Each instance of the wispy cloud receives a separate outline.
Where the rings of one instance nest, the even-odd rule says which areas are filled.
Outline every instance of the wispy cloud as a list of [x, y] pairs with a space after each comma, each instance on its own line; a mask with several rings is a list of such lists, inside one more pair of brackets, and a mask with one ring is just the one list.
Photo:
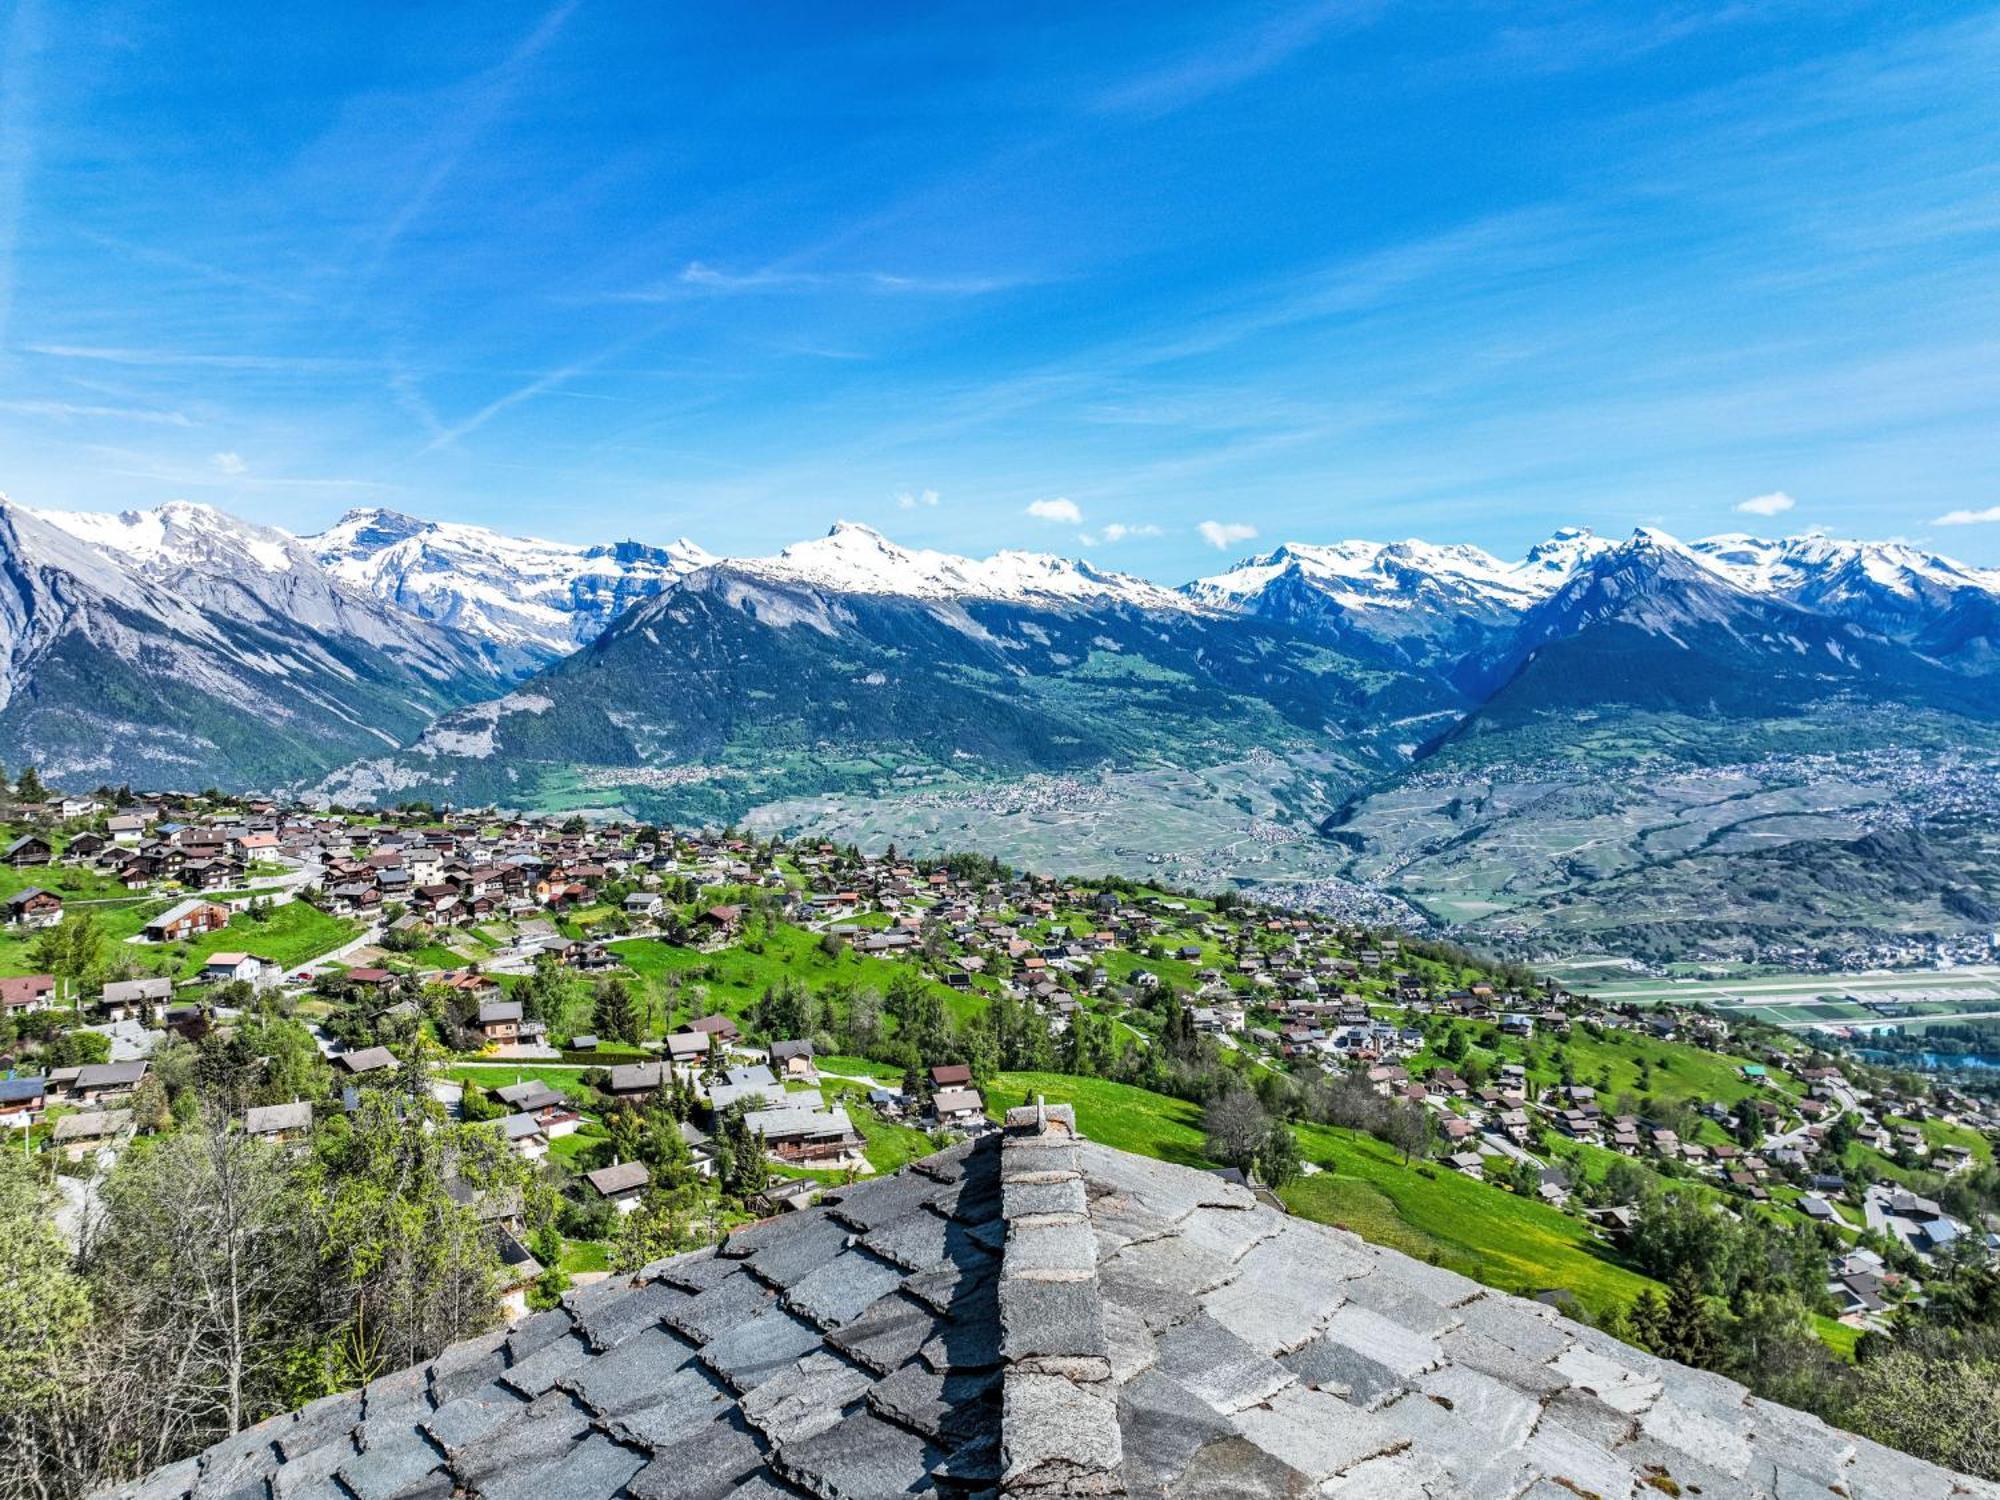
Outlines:
[[233, 477], [245, 474], [248, 468], [247, 463], [240, 454], [234, 451], [220, 451], [211, 455], [210, 464], [223, 475]]
[[37, 56], [42, 44], [40, 0], [17, 0], [0, 52], [0, 356], [5, 356], [10, 332], [20, 231], [27, 200], [27, 184], [34, 157], [32, 118]]
[[373, 281], [399, 240], [425, 213], [485, 133], [502, 118], [523, 83], [529, 64], [553, 42], [582, 0], [565, 0], [544, 12], [533, 27], [500, 63], [471, 79], [440, 113], [446, 124], [433, 145], [430, 166], [390, 218], [375, 233], [370, 251], [357, 283], [364, 286]]
[[1955, 526], [2000, 523], [2000, 505], [1978, 509], [1957, 509], [1936, 517], [1932, 524], [1944, 526]]
[[1219, 550], [1225, 550], [1238, 543], [1255, 539], [1258, 535], [1257, 527], [1243, 523], [1228, 523], [1211, 520], [1205, 520], [1196, 527], [1197, 532], [1212, 546]]
[[1071, 525], [1080, 525], [1082, 521], [1082, 512], [1075, 502], [1067, 498], [1056, 497], [1035, 499], [1026, 508], [1026, 514], [1040, 520]]
[[208, 353], [159, 348], [73, 345], [65, 344], [34, 344], [26, 346], [28, 352], [53, 358], [134, 366], [171, 367], [199, 367], [273, 373], [318, 373], [367, 370], [379, 367], [376, 361], [338, 356], [272, 355], [229, 352]]
[[936, 489], [927, 488], [920, 490], [904, 490], [897, 495], [897, 505], [904, 510], [912, 510], [920, 508], [936, 508], [940, 503], [940, 494]]
[[1162, 527], [1149, 523], [1137, 523], [1133, 524], [1115, 522], [1104, 525], [1094, 532], [1079, 534], [1079, 540], [1083, 545], [1090, 546], [1115, 544], [1128, 539], [1157, 537], [1163, 534]]
[[1734, 508], [1739, 512], [1766, 518], [1775, 517], [1794, 509], [1797, 502], [1790, 494], [1778, 491], [1752, 497], [1741, 502]]
[[776, 265], [743, 270], [731, 270], [692, 260], [672, 281], [609, 294], [603, 300], [628, 303], [667, 303], [698, 295], [776, 295], [836, 291], [885, 296], [977, 297], [1034, 284], [1038, 278], [1020, 274], [913, 274], [875, 270], [812, 271]]
[[86, 404], [40, 399], [12, 399], [0, 401], [0, 409], [11, 413], [63, 420], [104, 419], [186, 428], [194, 425], [185, 414], [177, 411], [138, 407]]
[[1245, 83], [1277, 67], [1318, 42], [1337, 27], [1363, 22], [1372, 16], [1374, 7], [1349, 0], [1322, 0], [1318, 3], [1282, 12], [1241, 33], [1193, 49], [1155, 69], [1116, 85], [1099, 95], [1093, 105], [1101, 113], [1155, 117], [1168, 114]]

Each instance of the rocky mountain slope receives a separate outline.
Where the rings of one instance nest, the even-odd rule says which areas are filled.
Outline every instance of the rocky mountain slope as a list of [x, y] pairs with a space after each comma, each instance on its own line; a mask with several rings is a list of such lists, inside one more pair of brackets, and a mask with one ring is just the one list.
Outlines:
[[[1285, 878], [1304, 900], [1367, 887], [1493, 939], [1561, 927], [1667, 953], [1730, 930], [1797, 934], [1767, 905], [1774, 882], [1742, 854], [1833, 872], [1877, 829], [1921, 828], [1946, 869], [1900, 907], [1790, 892], [1786, 910], [1824, 914], [1823, 946], [1849, 948], [1971, 922], [1991, 852], [1976, 834], [2000, 748], [2000, 575], [1900, 544], [1722, 536], [1688, 544], [1648, 529], [1620, 541], [1566, 528], [1514, 561], [1426, 542], [1289, 544], [1177, 589], [1058, 556], [1008, 551], [983, 559], [907, 547], [851, 523], [765, 558], [716, 558], [690, 543], [593, 547], [530, 541], [371, 509], [304, 540], [185, 505], [115, 517], [6, 511], [0, 551], [10, 586], [0, 756], [72, 775], [320, 786], [330, 797], [624, 809], [660, 818], [923, 835], [1001, 787], [1021, 846], [1084, 868], [1135, 868], [1165, 857], [1193, 880]], [[1628, 892], [1614, 913], [1578, 898], [1591, 889]], [[1947, 824], [1930, 780], [1943, 764], [1952, 776]]]
[[0, 751], [13, 766], [32, 761], [53, 778], [169, 785], [267, 785], [325, 771], [366, 751], [406, 741], [444, 710], [498, 692], [504, 677], [484, 644], [335, 585], [295, 540], [199, 506], [177, 505], [117, 517], [33, 512], [0, 499]]
[[637, 600], [654, 596], [674, 580], [714, 559], [685, 538], [660, 548], [632, 541], [588, 546], [511, 537], [481, 527], [422, 520], [386, 509], [352, 510], [326, 531], [304, 539], [304, 544], [331, 577], [417, 616], [451, 626], [491, 644], [507, 663], [529, 671], [541, 667], [591, 641]]
[[997, 778], [1114, 763], [1208, 763], [1261, 748], [1337, 754], [1348, 777], [1372, 774], [1395, 760], [1384, 736], [1396, 719], [1447, 711], [1458, 702], [1448, 683], [1406, 670], [1378, 647], [1345, 654], [1265, 622], [1207, 609], [1168, 589], [1058, 559], [1007, 552], [983, 561], [904, 549], [864, 527], [845, 525], [769, 559], [715, 563], [627, 613], [598, 640], [501, 700], [445, 717], [405, 753], [369, 759], [327, 782], [339, 797], [423, 796], [519, 803], [637, 806], [659, 816], [729, 817], [764, 800], [812, 791], [890, 786], [934, 771]]

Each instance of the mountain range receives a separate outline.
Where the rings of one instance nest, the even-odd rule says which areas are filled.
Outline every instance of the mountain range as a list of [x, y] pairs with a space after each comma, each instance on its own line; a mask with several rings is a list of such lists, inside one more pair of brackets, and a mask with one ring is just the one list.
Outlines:
[[[1566, 528], [1511, 563], [1469, 546], [1403, 542], [1290, 543], [1177, 589], [1045, 553], [1003, 552], [982, 560], [905, 547], [849, 522], [767, 558], [718, 558], [690, 542], [586, 546], [522, 539], [378, 509], [353, 511], [318, 536], [296, 537], [185, 503], [113, 516], [0, 505], [0, 755], [62, 779], [320, 788], [328, 797], [625, 809], [650, 817], [723, 821], [753, 814], [888, 826], [925, 797], [1055, 775], [1146, 798], [1160, 776], [1259, 767], [1238, 819], [1313, 831], [1342, 869], [1459, 923], [1546, 904], [1574, 883], [1557, 868], [1526, 898], [1453, 904], [1402, 878], [1439, 851], [1401, 845], [1412, 789], [1463, 783], [1443, 846], [1462, 853], [1500, 835], [1482, 819], [1495, 783], [1549, 775], [1603, 798], [1602, 768], [1630, 767], [1735, 765], [1799, 754], [1871, 755], [1918, 743], [1982, 755], [2000, 715], [2000, 575], [1898, 543], [1727, 535], [1684, 544], [1654, 529], [1616, 540]], [[1126, 831], [1108, 862], [1161, 857]]]

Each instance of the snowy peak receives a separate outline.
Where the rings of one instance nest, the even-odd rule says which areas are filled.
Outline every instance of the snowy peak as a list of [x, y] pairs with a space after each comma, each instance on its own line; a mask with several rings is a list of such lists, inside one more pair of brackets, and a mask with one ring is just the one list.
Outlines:
[[1334, 603], [1350, 608], [1412, 609], [1431, 602], [1483, 609], [1519, 609], [1537, 597], [1533, 584], [1516, 576], [1516, 571], [1473, 545], [1436, 545], [1413, 539], [1389, 543], [1356, 540], [1324, 545], [1292, 542], [1187, 587], [1192, 596], [1222, 607], [1252, 599], [1283, 578], [1310, 584]]
[[352, 510], [326, 531], [304, 540], [324, 567], [343, 582], [412, 614], [456, 628], [498, 647], [521, 667], [539, 666], [593, 640], [635, 601], [654, 596], [681, 577], [715, 560], [685, 538], [663, 548], [632, 541], [590, 546], [511, 536], [473, 525], [424, 521], [388, 509]]
[[772, 557], [726, 560], [723, 568], [766, 581], [831, 592], [933, 600], [964, 599], [1000, 600], [1049, 607], [1085, 604], [1125, 603], [1144, 608], [1185, 611], [1195, 606], [1177, 592], [1132, 576], [1099, 570], [1088, 563], [1040, 553], [1004, 550], [985, 560], [899, 545], [866, 525], [841, 520], [823, 537], [791, 545]]
[[309, 556], [289, 534], [240, 520], [210, 506], [176, 500], [151, 510], [130, 510], [114, 514], [50, 510], [36, 512], [39, 518], [102, 552], [157, 574], [183, 569], [229, 569], [245, 567], [264, 572], [288, 572], [303, 564], [309, 566]]
[[1744, 588], [1791, 597], [1809, 594], [1827, 582], [1838, 580], [1843, 588], [1854, 590], [1876, 589], [1908, 599], [1933, 590], [1953, 591], [1965, 587], [2000, 593], [2000, 576], [1900, 542], [1871, 542], [1838, 539], [1815, 533], [1772, 541], [1741, 533], [1716, 536], [1692, 544], [1693, 550], [1729, 572]]

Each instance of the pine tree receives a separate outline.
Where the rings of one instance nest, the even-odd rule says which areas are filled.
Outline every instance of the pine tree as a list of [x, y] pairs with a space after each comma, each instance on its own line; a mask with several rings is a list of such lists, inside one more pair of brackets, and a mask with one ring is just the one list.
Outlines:
[[1658, 1353], [1682, 1363], [1701, 1368], [1712, 1368], [1721, 1352], [1716, 1320], [1703, 1295], [1699, 1276], [1692, 1264], [1682, 1264], [1670, 1279], [1665, 1319], [1660, 1328]]
[[16, 788], [16, 795], [20, 801], [31, 803], [43, 801], [47, 794], [35, 767], [30, 765], [22, 769]]
[[594, 1005], [593, 1022], [599, 1037], [635, 1045], [640, 1039], [639, 1018], [628, 986], [621, 980], [613, 978], [599, 986]]

